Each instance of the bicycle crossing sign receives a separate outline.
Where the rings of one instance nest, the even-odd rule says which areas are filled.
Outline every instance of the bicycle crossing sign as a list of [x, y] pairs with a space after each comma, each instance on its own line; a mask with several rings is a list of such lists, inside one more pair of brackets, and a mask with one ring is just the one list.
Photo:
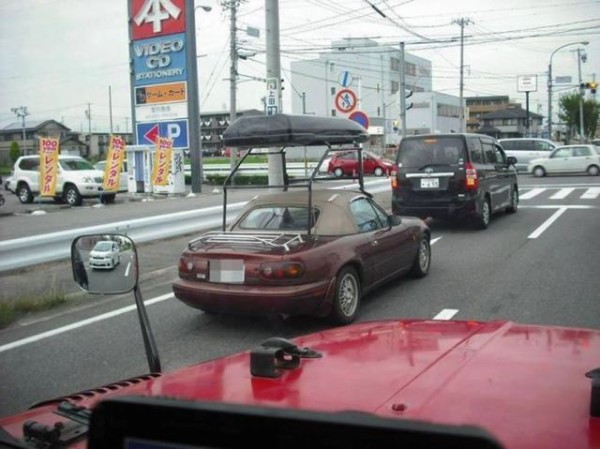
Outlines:
[[336, 94], [334, 103], [337, 110], [342, 113], [348, 113], [352, 111], [356, 108], [357, 104], [357, 97], [355, 93], [350, 89], [342, 89]]

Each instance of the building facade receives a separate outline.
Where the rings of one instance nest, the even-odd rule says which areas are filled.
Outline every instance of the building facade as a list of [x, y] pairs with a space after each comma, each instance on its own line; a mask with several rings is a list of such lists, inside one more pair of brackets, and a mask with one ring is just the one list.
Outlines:
[[[376, 41], [365, 38], [347, 38], [337, 41], [333, 41], [329, 50], [320, 54], [316, 59], [291, 62], [292, 113], [325, 116], [338, 116], [349, 117], [352, 112], [361, 111], [367, 116], [371, 138], [369, 144], [372, 150], [384, 151], [387, 147], [397, 145], [400, 139], [400, 77], [401, 57], [399, 48], [389, 45], [380, 45]], [[430, 61], [405, 52], [404, 56], [405, 74], [405, 90], [408, 96], [407, 107], [412, 103], [413, 107], [408, 109], [406, 119], [407, 135], [423, 132], [448, 132], [460, 129], [459, 98], [432, 92], [432, 66]], [[356, 106], [348, 112], [344, 111], [348, 90], [354, 93]]]
[[[543, 128], [542, 129], [543, 116], [532, 112], [527, 113], [527, 111], [517, 106], [515, 106], [482, 115], [480, 119], [482, 125], [478, 132], [484, 134], [489, 135], [498, 139], [503, 138], [526, 137], [541, 137]], [[527, 115], [529, 115], [529, 129], [527, 126]]]
[[467, 127], [467, 132], [477, 133], [483, 125], [481, 118], [486, 114], [511, 107], [521, 107], [520, 103], [514, 103], [510, 102], [509, 96], [478, 96], [474, 97], [466, 97], [466, 106], [468, 110]]

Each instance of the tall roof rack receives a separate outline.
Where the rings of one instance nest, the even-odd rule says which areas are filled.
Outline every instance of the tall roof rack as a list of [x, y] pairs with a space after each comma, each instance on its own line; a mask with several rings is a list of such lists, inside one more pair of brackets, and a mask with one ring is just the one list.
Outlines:
[[[344, 118], [281, 114], [269, 116], [242, 116], [231, 124], [222, 135], [224, 144], [231, 147], [250, 148], [237, 163], [224, 182], [223, 187], [224, 200], [222, 230], [226, 231], [227, 189], [270, 188], [280, 188], [285, 191], [291, 188], [307, 188], [309, 193], [308, 198], [308, 209], [312, 211], [312, 185], [318, 181], [336, 180], [340, 178], [329, 176], [318, 176], [320, 167], [332, 152], [355, 150], [358, 156], [359, 168], [363, 166], [362, 151], [360, 144], [368, 139], [368, 131], [357, 122]], [[249, 156], [258, 154], [257, 148], [271, 147], [269, 155], [280, 155], [283, 172], [283, 184], [279, 185], [268, 184], [259, 186], [253, 185], [235, 185], [235, 178], [244, 162]], [[291, 180], [287, 175], [286, 148], [301, 146], [323, 146], [327, 147], [310, 176]], [[359, 190], [368, 195], [364, 188], [363, 171], [359, 170], [351, 179], [358, 180]], [[313, 216], [309, 213], [308, 234], [313, 225]], [[353, 147], [333, 148], [333, 145], [353, 145]], [[272, 150], [277, 147], [281, 148], [276, 151]]]

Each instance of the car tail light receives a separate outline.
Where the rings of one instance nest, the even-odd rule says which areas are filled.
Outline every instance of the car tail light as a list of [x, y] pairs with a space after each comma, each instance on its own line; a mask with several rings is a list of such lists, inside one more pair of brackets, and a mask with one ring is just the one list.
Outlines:
[[467, 190], [474, 190], [478, 189], [479, 185], [479, 180], [478, 176], [477, 171], [474, 167], [471, 162], [466, 162], [466, 176], [465, 181]]
[[262, 264], [259, 271], [261, 276], [266, 279], [273, 280], [298, 279], [303, 275], [305, 270], [303, 265], [298, 262], [279, 262], [277, 263], [270, 263]]
[[190, 273], [193, 271], [194, 267], [194, 262], [193, 258], [182, 256], [179, 260], [179, 264], [178, 266], [179, 272], [186, 273]]
[[399, 184], [397, 178], [397, 171], [395, 170], [391, 170], [390, 173], [391, 181], [391, 185], [392, 189], [393, 189], [397, 188]]

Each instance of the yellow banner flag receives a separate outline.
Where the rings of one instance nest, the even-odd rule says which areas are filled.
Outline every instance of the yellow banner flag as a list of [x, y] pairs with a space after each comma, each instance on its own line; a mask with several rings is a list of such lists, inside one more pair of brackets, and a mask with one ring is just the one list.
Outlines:
[[168, 185], [168, 178], [170, 173], [172, 154], [173, 139], [158, 136], [157, 139], [152, 178], [152, 185], [164, 186]]
[[107, 192], [117, 192], [119, 188], [120, 174], [121, 174], [123, 162], [125, 154], [125, 148], [126, 142], [121, 136], [111, 136], [110, 141], [109, 150], [107, 156], [103, 180], [103, 189]]
[[40, 138], [40, 155], [39, 174], [40, 196], [45, 197], [51, 197], [55, 196], [57, 179], [59, 151], [59, 139], [55, 138]]

